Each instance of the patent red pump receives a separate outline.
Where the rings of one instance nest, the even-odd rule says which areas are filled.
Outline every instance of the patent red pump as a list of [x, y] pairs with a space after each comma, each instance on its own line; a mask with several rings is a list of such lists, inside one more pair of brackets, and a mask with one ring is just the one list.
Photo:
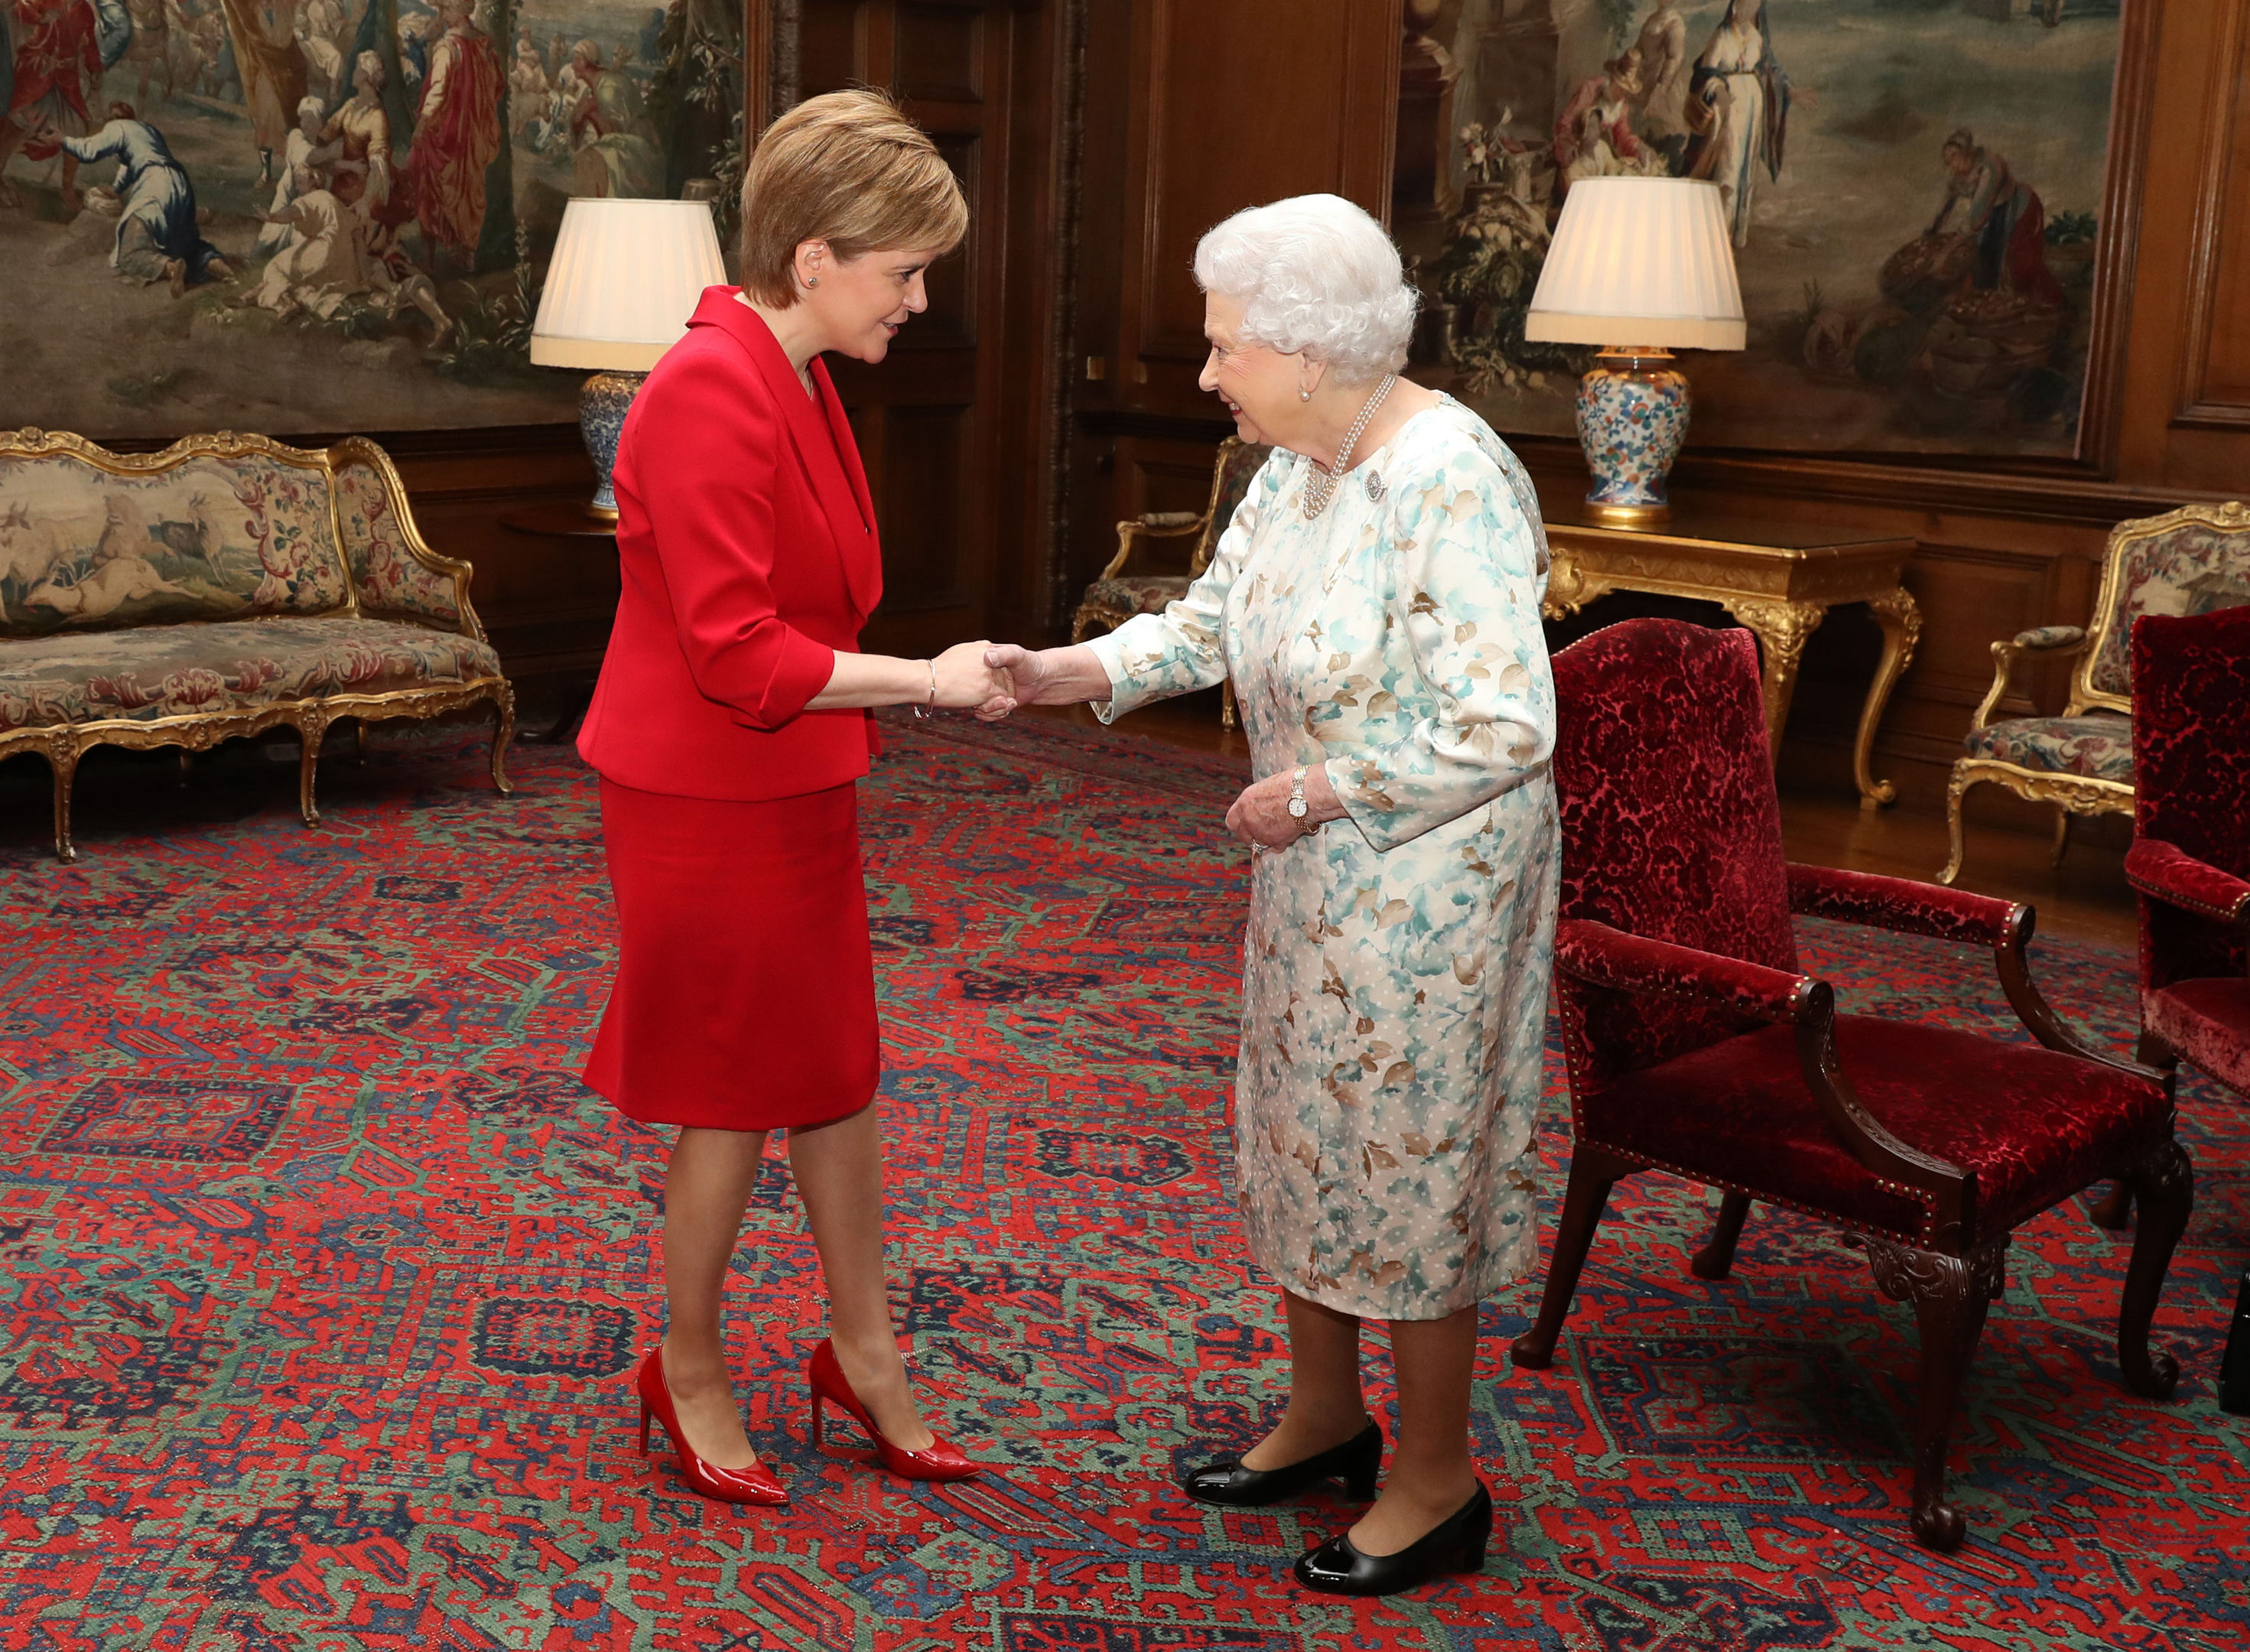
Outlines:
[[664, 1374], [660, 1344], [640, 1365], [636, 1384], [640, 1401], [640, 1446], [645, 1454], [649, 1450], [651, 1420], [661, 1422], [673, 1446], [682, 1477], [692, 1490], [710, 1499], [776, 1507], [788, 1503], [787, 1490], [770, 1467], [762, 1462], [742, 1469], [719, 1468], [701, 1458], [685, 1439]]
[[807, 1363], [806, 1372], [811, 1389], [813, 1441], [818, 1448], [824, 1441], [824, 1402], [833, 1402], [858, 1422], [873, 1440], [879, 1462], [893, 1475], [909, 1481], [954, 1482], [978, 1475], [982, 1468], [942, 1438], [922, 1449], [910, 1452], [894, 1444], [882, 1434], [842, 1371], [829, 1340], [824, 1339]]

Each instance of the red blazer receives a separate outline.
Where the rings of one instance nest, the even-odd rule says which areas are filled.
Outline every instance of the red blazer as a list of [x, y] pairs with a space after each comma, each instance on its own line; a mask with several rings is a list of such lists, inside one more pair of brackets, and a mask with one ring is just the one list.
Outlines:
[[869, 711], [804, 709], [832, 677], [835, 651], [857, 652], [859, 632], [882, 594], [880, 550], [870, 496], [854, 440], [823, 363], [811, 364], [820, 401], [811, 401], [766, 323], [726, 286], [706, 289], [685, 338], [664, 356], [638, 394], [625, 420], [614, 472], [622, 591], [611, 641], [578, 742], [578, 752], [605, 778], [639, 790], [703, 798], [756, 800], [804, 794], [848, 782], [866, 773], [874, 733]]

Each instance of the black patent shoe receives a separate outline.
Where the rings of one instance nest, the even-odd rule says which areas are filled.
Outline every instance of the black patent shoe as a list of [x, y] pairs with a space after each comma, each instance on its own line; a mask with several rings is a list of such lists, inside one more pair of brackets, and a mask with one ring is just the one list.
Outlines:
[[1242, 1507], [1264, 1506], [1294, 1496], [1325, 1480], [1341, 1479], [1351, 1497], [1363, 1502], [1373, 1498], [1383, 1452], [1383, 1435], [1372, 1420], [1360, 1434], [1338, 1446], [1280, 1469], [1262, 1471], [1247, 1468], [1237, 1457], [1220, 1458], [1189, 1472], [1181, 1485], [1190, 1497], [1209, 1503]]
[[1358, 1551], [1345, 1532], [1336, 1535], [1295, 1563], [1294, 1574], [1302, 1586], [1317, 1592], [1358, 1596], [1383, 1596], [1404, 1592], [1445, 1575], [1482, 1571], [1494, 1511], [1488, 1489], [1480, 1481], [1476, 1493], [1460, 1510], [1404, 1550], [1391, 1555], [1370, 1556]]

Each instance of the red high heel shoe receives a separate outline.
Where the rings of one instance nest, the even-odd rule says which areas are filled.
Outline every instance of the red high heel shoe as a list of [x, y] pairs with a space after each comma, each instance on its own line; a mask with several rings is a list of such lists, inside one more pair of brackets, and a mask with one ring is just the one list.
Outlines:
[[905, 1480], [941, 1482], [963, 1480], [980, 1474], [982, 1468], [942, 1438], [921, 1450], [909, 1451], [896, 1446], [882, 1434], [842, 1371], [829, 1340], [823, 1339], [805, 1367], [811, 1394], [813, 1441], [818, 1448], [824, 1441], [824, 1401], [834, 1403], [857, 1420], [874, 1441], [878, 1459], [889, 1472]]
[[640, 1401], [640, 1446], [645, 1454], [648, 1451], [651, 1420], [660, 1421], [674, 1446], [682, 1478], [693, 1490], [711, 1499], [776, 1507], [788, 1503], [787, 1490], [770, 1466], [762, 1462], [742, 1469], [721, 1468], [701, 1459], [684, 1438], [663, 1371], [660, 1344], [640, 1365], [636, 1384]]

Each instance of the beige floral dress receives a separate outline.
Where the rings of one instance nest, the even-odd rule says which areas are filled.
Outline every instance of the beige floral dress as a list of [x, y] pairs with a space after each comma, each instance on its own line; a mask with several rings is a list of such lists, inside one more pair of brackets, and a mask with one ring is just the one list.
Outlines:
[[1478, 417], [1444, 397], [1341, 480], [1325, 513], [1308, 522], [1301, 508], [1310, 464], [1280, 450], [1261, 471], [1219, 542], [1209, 570], [1180, 600], [1091, 643], [1114, 684], [1105, 721], [1148, 702], [1234, 679], [1258, 777], [1322, 762], [1349, 816], [1282, 850], [1253, 856], [1234, 1123], [1243, 1212], [1254, 1257], [1287, 1289], [1335, 1310], [1386, 1319], [1437, 1319], [1477, 1302], [1525, 1273], [1535, 1262], [1536, 1123], [1557, 880], [1556, 809], [1549, 772], [1556, 704], [1539, 616], [1548, 562], [1534, 494], [1518, 460]]

